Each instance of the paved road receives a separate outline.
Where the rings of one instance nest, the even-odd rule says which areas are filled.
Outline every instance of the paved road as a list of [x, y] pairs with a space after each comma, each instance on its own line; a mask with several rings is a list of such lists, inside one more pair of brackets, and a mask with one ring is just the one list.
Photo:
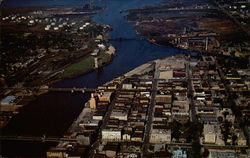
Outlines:
[[98, 137], [96, 141], [92, 144], [90, 152], [89, 157], [93, 157], [95, 153], [95, 149], [96, 151], [101, 142], [101, 133], [102, 131], [106, 126], [111, 114], [112, 110], [113, 109], [115, 105], [116, 99], [119, 95], [119, 91], [121, 90], [123, 83], [124, 82], [121, 82], [118, 87], [114, 98], [111, 102], [105, 115], [103, 119], [103, 122], [100, 128], [99, 127]]
[[189, 102], [190, 108], [190, 116], [191, 114], [190, 118], [191, 122], [196, 122], [197, 120], [195, 107], [193, 95], [193, 88], [192, 84], [193, 85], [191, 77], [192, 77], [192, 70], [190, 68], [190, 63], [186, 64], [186, 69], [188, 80], [188, 95], [190, 103]]
[[[225, 145], [208, 144], [200, 144], [200, 147], [204, 147], [214, 149], [231, 149], [244, 148], [248, 148], [248, 146], [229, 145], [223, 146]], [[170, 147], [175, 147], [188, 148], [192, 148], [193, 144], [191, 143], [180, 143], [170, 142], [172, 143], [168, 143], [167, 146]]]
[[159, 72], [157, 68], [158, 66], [156, 62], [154, 66], [155, 67], [154, 80], [153, 78], [152, 88], [151, 99], [150, 104], [148, 110], [147, 117], [148, 115], [148, 120], [146, 124], [144, 135], [144, 139], [142, 140], [144, 140], [142, 148], [143, 150], [142, 157], [144, 157], [143, 154], [146, 153], [147, 153], [147, 145], [149, 142], [150, 136], [150, 132], [152, 128], [153, 117], [155, 109], [154, 107], [155, 105], [155, 98], [157, 91], [157, 86], [158, 82]]
[[[235, 100], [234, 101], [231, 91], [232, 93], [232, 91], [231, 87], [227, 84], [226, 84], [225, 80], [225, 76], [223, 71], [222, 71], [220, 66], [216, 61], [216, 66], [218, 70], [219, 75], [225, 87], [226, 97], [227, 95], [228, 102], [232, 110], [233, 110], [232, 107], [233, 109], [236, 105]], [[242, 128], [244, 133], [248, 140], [248, 143], [250, 143], [250, 132], [248, 128], [246, 127], [248, 126], [245, 126]], [[244, 121], [241, 115], [242, 115], [242, 114], [239, 116], [236, 115], [236, 120], [238, 124], [244, 124]], [[233, 112], [235, 116], [235, 111], [233, 111]]]

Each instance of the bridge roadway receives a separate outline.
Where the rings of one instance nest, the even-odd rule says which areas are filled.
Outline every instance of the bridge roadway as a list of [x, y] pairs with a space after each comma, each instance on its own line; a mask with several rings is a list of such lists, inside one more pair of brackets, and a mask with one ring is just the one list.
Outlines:
[[[127, 38], [122, 37], [114, 38], [107, 38], [107, 40], [114, 41], [118, 41], [133, 40], [146, 40], [155, 38], [160, 37], [162, 36], [149, 36], [147, 37], [143, 37]], [[208, 37], [216, 37], [219, 35], [211, 34], [202, 34], [198, 36], [196, 35], [182, 35], [178, 38], [202, 38], [206, 39]]]
[[147, 40], [147, 38], [145, 37], [140, 37], [130, 38], [118, 37], [116, 38], [107, 38], [107, 40], [114, 41], [119, 41], [132, 40]]
[[142, 9], [144, 10], [140, 9], [124, 10], [120, 10], [120, 13], [155, 13], [159, 12], [157, 13], [168, 12], [178, 12], [182, 11], [183, 12], [194, 11], [198, 11], [213, 10], [217, 8], [212, 7], [214, 8], [169, 8], [171, 9], [167, 8], [159, 8], [155, 9], [157, 8], [151, 9]]
[[71, 142], [75, 142], [77, 141], [76, 138], [72, 138], [56, 137], [50, 137], [40, 136], [42, 137], [36, 136], [2, 136], [1, 134], [0, 139], [1, 141], [5, 140], [20, 141], [31, 141], [46, 142], [59, 142], [64, 141]]
[[53, 87], [48, 88], [32, 87], [25, 87], [17, 88], [13, 88], [9, 87], [11, 88], [2, 88], [5, 90], [14, 90], [18, 91], [27, 90], [33, 90], [31, 91], [35, 90], [44, 91], [61, 92], [71, 92], [71, 93], [75, 92], [79, 92], [83, 93], [88, 92], [96, 92], [96, 89], [92, 88], [74, 88], [76, 87], [70, 88], [51, 88]]
[[[2, 88], [5, 90], [14, 90], [18, 91], [27, 90], [32, 90], [32, 91], [36, 90], [45, 91], [60, 92], [72, 92], [70, 93], [76, 92], [87, 93], [96, 92], [97, 90], [98, 89], [90, 88], [47, 88], [31, 87], [25, 87], [23, 88]], [[151, 91], [151, 89], [147, 89], [149, 88], [145, 89], [128, 89], [123, 91], [140, 91], [144, 90]], [[161, 79], [154, 79], [157, 80], [163, 80]], [[103, 88], [102, 90], [104, 90]]]

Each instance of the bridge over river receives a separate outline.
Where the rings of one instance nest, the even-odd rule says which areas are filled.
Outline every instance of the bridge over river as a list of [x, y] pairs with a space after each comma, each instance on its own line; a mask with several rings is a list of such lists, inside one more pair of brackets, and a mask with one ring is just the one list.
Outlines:
[[76, 138], [70, 138], [58, 137], [54, 137], [38, 136], [0, 136], [0, 139], [1, 141], [6, 140], [10, 140], [14, 141], [12, 140], [19, 141], [29, 141], [44, 142], [60, 142], [64, 141], [71, 142], [75, 142], [77, 141]]
[[76, 87], [70, 88], [61, 88], [47, 87], [49, 88], [41, 87], [43, 88], [39, 87], [23, 87], [19, 88], [3, 88], [3, 90], [8, 90], [19, 91], [23, 91], [25, 90], [30, 91], [28, 90], [33, 91], [44, 91], [59, 92], [68, 92], [75, 93], [73, 92], [87, 93], [96, 92], [96, 89], [92, 88], [74, 88]]

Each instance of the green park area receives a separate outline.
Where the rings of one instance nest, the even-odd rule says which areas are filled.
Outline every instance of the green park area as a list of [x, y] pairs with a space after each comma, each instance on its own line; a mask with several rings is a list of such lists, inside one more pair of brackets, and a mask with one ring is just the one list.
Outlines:
[[[71, 65], [65, 68], [63, 73], [59, 76], [62, 78], [77, 74], [87, 72], [93, 69], [94, 69], [94, 57], [89, 55], [89, 56], [84, 57], [83, 59], [78, 62]], [[109, 62], [110, 58], [110, 56], [109, 55], [105, 53], [101, 53], [98, 57], [102, 59], [103, 64], [105, 64]]]

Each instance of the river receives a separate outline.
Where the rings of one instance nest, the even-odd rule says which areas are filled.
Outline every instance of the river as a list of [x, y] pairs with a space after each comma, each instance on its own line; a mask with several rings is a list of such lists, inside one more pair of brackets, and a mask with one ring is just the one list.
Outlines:
[[[39, 136], [43, 135], [52, 136], [61, 136], [69, 127], [73, 121], [79, 114], [84, 107], [84, 104], [88, 98], [88, 96], [81, 94], [57, 93], [48, 93], [38, 97], [35, 101], [24, 107], [20, 113], [14, 117], [2, 131], [3, 134], [18, 135], [30, 135]], [[169, 56], [181, 53], [187, 53], [188, 51], [170, 47], [161, 47], [142, 40], [125, 40], [123, 41], [111, 41], [112, 45], [116, 48], [116, 55], [112, 63], [103, 68], [100, 72], [93, 72], [70, 79], [66, 79], [53, 84], [52, 87], [90, 87], [94, 88], [123, 74], [144, 63], [152, 60]], [[111, 38], [135, 38], [139, 36], [135, 32], [132, 24], [127, 23], [123, 13], [120, 13], [120, 10], [136, 8], [161, 2], [161, 0], [94, 0], [93, 4], [96, 5], [105, 7], [104, 11], [94, 16], [93, 20], [98, 23], [106, 24], [110, 25], [113, 30], [110, 33]], [[48, 147], [56, 144], [50, 143], [20, 142], [11, 141], [4, 141], [1, 148], [3, 156], [43, 156]], [[82, 5], [82, 0], [21, 0], [7, 0], [1, 5], [10, 6], [27, 6], [60, 5], [72, 6], [77, 5]]]

